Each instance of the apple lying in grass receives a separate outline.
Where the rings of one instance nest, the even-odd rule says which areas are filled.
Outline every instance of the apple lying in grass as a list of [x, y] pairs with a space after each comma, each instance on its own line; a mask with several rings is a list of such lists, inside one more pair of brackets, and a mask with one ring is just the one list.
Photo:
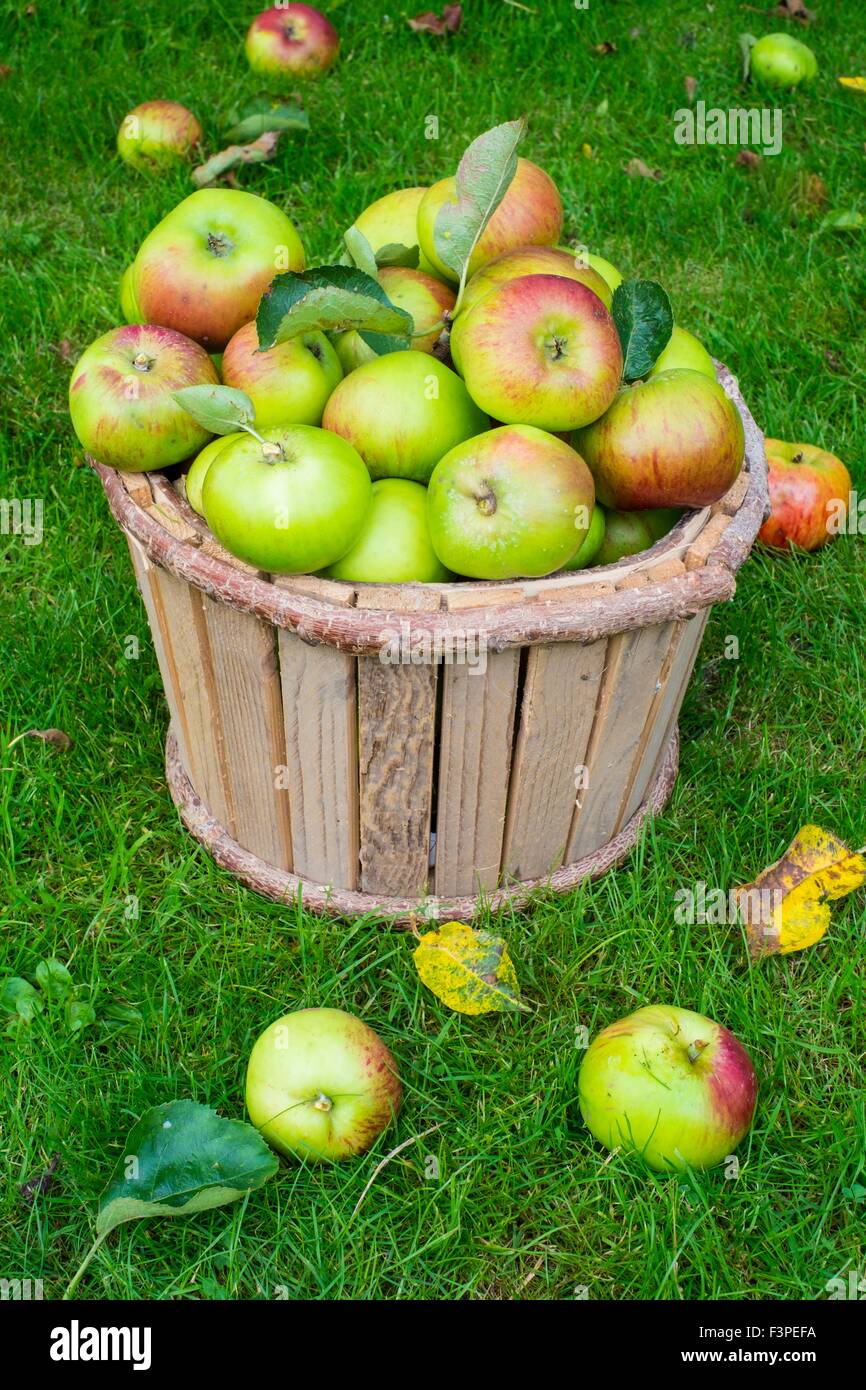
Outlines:
[[670, 1006], [647, 1006], [605, 1028], [592, 1042], [581, 1065], [578, 1084], [580, 1110], [589, 1130], [605, 1147], [639, 1152], [652, 1168], [659, 1170], [711, 1167], [730, 1155], [752, 1125], [758, 1081], [748, 1052], [727, 1029], [700, 1014]]
[[207, 353], [198, 344], [170, 329], [151, 325], [131, 324], [107, 332], [86, 349], [73, 370], [69, 392], [69, 408], [75, 432], [83, 447], [101, 463], [130, 472], [157, 470], [181, 461], [202, 447], [210, 436], [174, 399], [174, 392], [189, 386], [217, 384], [217, 373]]
[[339, 52], [339, 36], [330, 21], [317, 9], [302, 3], [283, 3], [263, 11], [252, 22], [246, 36], [245, 51], [250, 67], [254, 73], [289, 85], [298, 78], [316, 77], [326, 72], [335, 62]]
[[699, 372], [685, 369], [668, 371], [621, 389], [605, 414], [577, 434], [574, 443], [594, 475], [599, 500], [604, 506], [629, 511], [649, 508], [700, 507], [718, 500], [737, 478], [744, 457], [744, 433], [740, 414], [719, 385]]
[[254, 319], [262, 293], [278, 272], [304, 269], [304, 249], [293, 224], [283, 212], [267, 200], [245, 191], [221, 188], [197, 190], [173, 209], [144, 240], [133, 263], [131, 290], [146, 321], [177, 329], [212, 351], [220, 352], [239, 328]]
[[347, 441], [314, 426], [300, 424], [263, 430], [261, 438], [246, 433], [219, 451], [207, 470], [202, 487], [203, 514], [216, 537], [232, 554], [261, 570], [273, 573], [306, 573], [327, 567], [352, 548], [360, 533], [370, 499], [371, 480], [361, 458]]
[[588, 530], [579, 548], [571, 560], [567, 561], [564, 567], [569, 570], [581, 570], [600, 563], [597, 558], [605, 537], [605, 512], [597, 503], [592, 511]]
[[222, 378], [225, 385], [244, 391], [253, 402], [257, 428], [297, 423], [319, 425], [327, 400], [344, 375], [337, 352], [323, 332], [312, 330], [287, 340], [266, 351], [259, 351], [256, 323], [251, 321], [236, 332], [227, 345], [222, 360]]
[[[474, 248], [469, 262], [468, 273], [471, 277], [484, 265], [506, 251], [531, 245], [554, 246], [561, 235], [563, 215], [560, 195], [552, 179], [540, 167], [520, 157], [514, 178]], [[456, 283], [459, 278], [457, 271], [443, 261], [435, 245], [434, 226], [439, 212], [444, 203], [456, 201], [456, 179], [451, 177], [437, 182], [428, 189], [419, 206], [417, 218], [418, 240], [425, 257], [443, 279]]]
[[152, 100], [138, 105], [124, 117], [117, 135], [117, 151], [125, 162], [142, 171], [157, 171], [187, 161], [196, 147], [203, 140], [203, 131], [196, 117], [184, 106], [174, 101]]
[[354, 582], [385, 583], [422, 582], [444, 582], [454, 577], [438, 558], [432, 546], [427, 515], [427, 491], [423, 485], [406, 479], [386, 478], [373, 483], [370, 504], [359, 536], [352, 548], [339, 560], [323, 572], [329, 577]]
[[[412, 315], [415, 334], [423, 334], [426, 329], [431, 330], [426, 336], [412, 337], [413, 350], [428, 353], [432, 351], [443, 329], [443, 315], [453, 308], [455, 301], [454, 291], [434, 277], [416, 269], [396, 267], [382, 267], [377, 278], [391, 303]], [[335, 347], [345, 373], [350, 372], [367, 361], [371, 361], [378, 355], [355, 330], [348, 330], [337, 337]]]
[[562, 568], [581, 546], [590, 524], [594, 502], [593, 482], [584, 462], [570, 446], [550, 434], [527, 424], [497, 428], [461, 443], [444, 456], [433, 471], [428, 490], [428, 517], [434, 550], [446, 568], [471, 578], [488, 580], [543, 576]]
[[322, 426], [350, 442], [365, 461], [372, 478], [403, 477], [426, 483], [439, 459], [461, 441], [481, 432], [487, 426], [487, 417], [471, 399], [461, 378], [435, 357], [409, 349], [381, 356], [348, 374], [327, 401]]
[[716, 373], [711, 356], [701, 342], [689, 332], [675, 325], [668, 343], [656, 360], [648, 375], [651, 378], [669, 370], [686, 369], [698, 371], [715, 381]]
[[474, 401], [492, 416], [506, 423], [527, 423], [549, 431], [566, 431], [585, 425], [603, 415], [615, 397], [622, 377], [623, 355], [613, 318], [599, 297], [583, 283], [559, 276], [529, 275], [500, 284], [478, 301], [468, 313], [457, 316], [452, 333], [452, 352]]
[[835, 532], [827, 523], [849, 505], [851, 477], [844, 463], [837, 457], [815, 446], [766, 438], [765, 445], [768, 463], [771, 513], [759, 532], [759, 539], [771, 548], [786, 549], [794, 546], [813, 552], [826, 543]]
[[372, 203], [356, 218], [353, 227], [362, 233], [375, 254], [387, 246], [419, 247], [418, 269], [433, 276], [437, 272], [420, 249], [417, 227], [418, 210], [427, 190], [427, 186], [415, 186], [395, 190]]
[[788, 88], [811, 82], [817, 74], [818, 66], [813, 50], [788, 33], [777, 33], [760, 37], [750, 50], [750, 72], [760, 82], [771, 88]]
[[468, 313], [480, 299], [500, 284], [528, 275], [545, 274], [561, 276], [584, 284], [596, 294], [609, 310], [612, 300], [612, 292], [603, 277], [590, 267], [576, 265], [574, 255], [554, 247], [522, 247], [499, 256], [482, 267], [467, 284], [461, 304], [460, 315]]
[[199, 452], [188, 469], [184, 479], [184, 487], [187, 502], [200, 516], [204, 516], [202, 493], [205, 478], [212, 463], [217, 456], [229, 443], [245, 437], [244, 432], [237, 432], [215, 437]]
[[313, 1160], [344, 1160], [364, 1153], [396, 1116], [401, 1104], [401, 1086], [395, 1058], [376, 1033], [358, 1018], [335, 1008], [316, 1008], [290, 1013], [269, 1026], [256, 1042], [249, 1058], [246, 1080], [246, 1105], [251, 1121], [270, 1145], [284, 1155]]

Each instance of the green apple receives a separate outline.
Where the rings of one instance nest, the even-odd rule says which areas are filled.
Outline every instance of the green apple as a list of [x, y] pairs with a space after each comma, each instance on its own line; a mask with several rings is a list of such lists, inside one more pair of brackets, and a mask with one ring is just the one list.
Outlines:
[[204, 516], [202, 493], [204, 481], [211, 464], [217, 456], [229, 443], [245, 437], [244, 431], [225, 435], [216, 436], [196, 455], [185, 476], [185, 492], [188, 503], [200, 516]]
[[124, 117], [117, 135], [117, 148], [122, 160], [142, 171], [155, 171], [164, 169], [187, 161], [195, 148], [203, 140], [203, 131], [196, 117], [185, 107], [177, 102], [162, 100], [152, 100], [140, 104]]
[[335, 562], [353, 546], [360, 533], [370, 501], [371, 481], [361, 458], [347, 441], [314, 426], [300, 424], [264, 430], [260, 439], [246, 433], [219, 452], [207, 470], [202, 489], [203, 514], [218, 540], [233, 554], [257, 568], [272, 573], [304, 573], [319, 570]]
[[[431, 330], [426, 336], [412, 337], [413, 350], [431, 353], [439, 338], [443, 327], [443, 315], [452, 310], [456, 299], [453, 290], [434, 277], [418, 270], [406, 267], [382, 267], [377, 278], [392, 304], [412, 314], [415, 334], [423, 334], [425, 329]], [[355, 330], [347, 330], [336, 339], [335, 345], [343, 370], [347, 374], [366, 361], [372, 361], [377, 354]]]
[[605, 414], [577, 434], [575, 444], [595, 477], [598, 498], [604, 506], [628, 511], [672, 507], [703, 507], [721, 498], [739, 474], [744, 456], [744, 431], [739, 413], [717, 382], [694, 370], [682, 369], [665, 372], [621, 389]]
[[122, 316], [126, 323], [140, 323], [144, 322], [135, 294], [132, 264], [125, 269], [122, 275], [119, 288], [119, 299]]
[[612, 294], [623, 281], [623, 275], [611, 262], [602, 257], [586, 251], [582, 247], [562, 245], [555, 249], [568, 255], [576, 265], [585, 265], [599, 275], [604, 280]]
[[640, 512], [626, 512], [606, 508], [603, 513], [605, 526], [603, 540], [596, 554], [596, 565], [612, 564], [650, 548], [655, 542], [655, 537], [645, 514]]
[[378, 1035], [358, 1018], [334, 1008], [314, 1008], [291, 1013], [271, 1024], [257, 1040], [249, 1058], [246, 1079], [246, 1107], [252, 1122], [271, 1146], [286, 1156], [315, 1160], [344, 1160], [364, 1153], [397, 1115], [401, 1102], [401, 1086], [396, 1060]]
[[655, 542], [667, 535], [684, 515], [684, 508], [661, 508], [659, 509], [648, 509], [640, 514], [648, 525]]
[[255, 318], [261, 295], [278, 272], [304, 269], [304, 249], [293, 223], [280, 209], [259, 196], [235, 189], [211, 188], [196, 191], [174, 208], [143, 241], [133, 264], [132, 284], [136, 301], [146, 321], [177, 329], [212, 351], [221, 351], [239, 328]]
[[493, 417], [506, 423], [528, 423], [552, 432], [570, 430], [594, 421], [607, 410], [617, 393], [622, 378], [623, 356], [618, 334], [609, 310], [586, 284], [557, 275], [533, 274], [499, 284], [456, 319], [451, 336], [452, 351], [473, 400]]
[[386, 478], [372, 483], [371, 502], [359, 537], [351, 549], [339, 560], [323, 572], [329, 577], [354, 582], [385, 583], [420, 582], [444, 582], [454, 577], [439, 560], [432, 546], [427, 517], [427, 491], [423, 485], [406, 479]]
[[487, 417], [470, 397], [462, 380], [435, 357], [411, 349], [378, 357], [346, 376], [330, 397], [323, 416], [323, 426], [351, 442], [364, 460], [373, 478], [402, 477], [426, 483], [439, 459], [458, 443], [486, 429]]
[[320, 12], [311, 6], [301, 3], [281, 3], [262, 12], [252, 21], [245, 40], [245, 52], [252, 71], [280, 85], [290, 85], [298, 79], [316, 77], [329, 70], [339, 54], [339, 36], [330, 21]]
[[237, 331], [226, 346], [222, 361], [222, 378], [225, 385], [244, 391], [254, 403], [256, 425], [259, 429], [288, 424], [320, 424], [327, 400], [344, 375], [336, 349], [322, 332], [310, 330], [264, 351], [259, 351], [256, 322], [250, 322]]
[[701, 342], [689, 332], [675, 325], [671, 337], [648, 374], [651, 378], [665, 371], [677, 369], [687, 369], [699, 371], [715, 382], [716, 374], [711, 356]]
[[492, 580], [542, 576], [561, 569], [580, 547], [588, 531], [594, 503], [594, 491], [588, 468], [571, 447], [554, 436], [530, 425], [516, 425], [497, 428], [459, 444], [439, 461], [430, 480], [427, 502], [431, 537], [436, 554], [450, 570], [470, 578]]
[[576, 264], [575, 259], [570, 253], [551, 247], [524, 247], [503, 254], [481, 268], [468, 283], [460, 307], [460, 316], [468, 312], [493, 288], [522, 276], [541, 274], [558, 275], [584, 284], [594, 292], [609, 310], [612, 300], [612, 292], [604, 279], [594, 269]]
[[579, 548], [571, 560], [567, 561], [564, 567], [569, 570], [578, 570], [590, 567], [597, 562], [597, 557], [605, 538], [605, 514], [602, 508], [597, 504], [593, 507], [588, 530]]
[[[471, 277], [485, 264], [507, 251], [532, 245], [554, 246], [561, 235], [563, 215], [559, 191], [549, 175], [531, 161], [520, 158], [515, 176], [474, 248], [469, 262], [468, 273]], [[417, 229], [421, 249], [437, 275], [455, 284], [459, 279], [457, 272], [443, 261], [435, 245], [434, 230], [436, 219], [442, 205], [456, 202], [456, 178], [450, 177], [440, 181], [428, 189], [418, 208]]]
[[759, 38], [750, 51], [750, 71], [758, 81], [772, 88], [787, 88], [810, 82], [817, 76], [818, 65], [813, 51], [799, 40], [786, 33], [776, 33]]
[[[417, 226], [418, 209], [428, 188], [423, 186], [395, 190], [369, 205], [356, 219], [353, 226], [362, 233], [375, 254], [388, 245], [401, 245], [410, 248], [419, 245]], [[430, 275], [436, 275], [434, 267], [421, 252], [419, 246], [419, 270]]]
[[660, 1171], [708, 1168], [730, 1155], [752, 1125], [757, 1091], [757, 1078], [747, 1050], [726, 1028], [699, 1014], [673, 1006], [655, 1005], [642, 1008], [607, 1027], [592, 1041], [581, 1066], [578, 1082], [579, 1108], [590, 1131], [606, 1148], [639, 1152], [649, 1166]]
[[193, 341], [170, 329], [151, 325], [131, 324], [107, 332], [87, 348], [72, 371], [69, 394], [69, 407], [73, 426], [82, 446], [102, 464], [130, 472], [158, 470], [185, 459], [201, 448], [210, 436], [174, 399], [174, 392], [190, 386], [217, 384], [218, 376], [207, 353]]

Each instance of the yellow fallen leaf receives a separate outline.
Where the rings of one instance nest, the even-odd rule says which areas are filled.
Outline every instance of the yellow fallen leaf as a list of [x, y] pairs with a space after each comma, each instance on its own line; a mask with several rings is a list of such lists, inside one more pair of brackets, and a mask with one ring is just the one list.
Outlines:
[[831, 921], [829, 902], [845, 896], [866, 883], [866, 860], [862, 852], [853, 852], [835, 836], [814, 825], [806, 825], [800, 830], [783, 857], [763, 871], [754, 882], [734, 890], [740, 914], [745, 926], [752, 958], [778, 953], [785, 954], [804, 949], [816, 943], [826, 933]]
[[582, 155], [586, 158], [593, 158], [593, 147], [585, 141], [582, 145]]
[[866, 77], [860, 76], [855, 77], [842, 77], [838, 78], [838, 82], [846, 88], [866, 94]]
[[527, 1009], [520, 1001], [517, 977], [504, 940], [486, 931], [476, 930], [461, 922], [454, 921], [445, 923], [421, 937], [413, 957], [420, 979], [443, 1002], [455, 1011], [470, 1015]]

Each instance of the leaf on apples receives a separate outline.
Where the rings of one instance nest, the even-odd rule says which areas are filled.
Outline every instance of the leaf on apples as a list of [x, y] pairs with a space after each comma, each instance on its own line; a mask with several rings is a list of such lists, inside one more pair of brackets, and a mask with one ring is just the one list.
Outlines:
[[286, 272], [276, 277], [260, 302], [256, 321], [259, 346], [262, 351], [310, 330], [337, 332], [353, 329], [383, 334], [398, 340], [403, 348], [409, 346], [414, 326], [412, 315], [393, 305], [376, 279], [353, 267], [330, 265], [300, 273]]
[[174, 398], [203, 428], [216, 435], [229, 434], [254, 424], [254, 406], [249, 396], [239, 389], [220, 385], [202, 385], [183, 388], [174, 393]]
[[409, 268], [417, 268], [420, 260], [420, 249], [418, 245], [408, 246], [398, 243], [389, 243], [375, 251], [375, 260], [378, 268], [397, 266]]
[[673, 316], [669, 298], [662, 286], [654, 281], [632, 279], [621, 283], [614, 292], [611, 311], [620, 340], [624, 360], [623, 379], [628, 382], [646, 376], [670, 340], [673, 327]]
[[240, 109], [233, 111], [228, 119], [229, 127], [224, 137], [231, 143], [243, 144], [253, 141], [266, 132], [278, 132], [309, 129], [309, 118], [307, 113], [294, 104], [275, 103], [266, 97], [260, 97]]
[[486, 931], [474, 929], [466, 924], [454, 921], [442, 924], [439, 928], [423, 935], [412, 956], [421, 981], [448, 1007], [460, 1013], [475, 1015], [504, 1011], [527, 1011], [527, 1006], [521, 1003], [516, 973], [505, 940]]
[[740, 917], [745, 927], [752, 959], [775, 953], [785, 954], [805, 949], [822, 938], [830, 925], [831, 915], [828, 902], [845, 896], [866, 883], [866, 858], [863, 851], [852, 852], [841, 840], [814, 824], [802, 827], [782, 858], [763, 871], [754, 882], [734, 890]]
[[356, 227], [352, 226], [344, 234], [344, 241], [353, 265], [373, 279], [377, 279], [377, 261], [372, 248], [368, 240]]
[[154, 1106], [139, 1119], [127, 1137], [122, 1154], [100, 1199], [96, 1231], [101, 1238], [121, 1223], [150, 1217], [187, 1215], [233, 1202], [262, 1185], [276, 1173], [279, 1163], [256, 1129], [244, 1122], [222, 1118], [211, 1109], [187, 1099]]
[[454, 201], [446, 201], [439, 210], [434, 227], [434, 239], [437, 251], [444, 263], [452, 269], [459, 278], [462, 291], [470, 258], [481, 236], [508, 189], [517, 171], [517, 150], [525, 132], [526, 119], [521, 119], [496, 126], [484, 133], [471, 143], [462, 157], [456, 173], [456, 196]]

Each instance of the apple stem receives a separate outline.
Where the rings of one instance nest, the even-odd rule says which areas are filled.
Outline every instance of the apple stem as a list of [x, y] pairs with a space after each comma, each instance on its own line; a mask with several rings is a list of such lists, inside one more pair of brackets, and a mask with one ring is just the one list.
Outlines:
[[694, 1063], [698, 1058], [707, 1045], [705, 1041], [697, 1039], [688, 1045], [687, 1054], [690, 1062]]
[[801, 463], [804, 457], [802, 452], [797, 452], [793, 457], [792, 462], [797, 463]]
[[313, 1108], [321, 1112], [326, 1113], [330, 1112], [333, 1107], [333, 1101], [320, 1090], [316, 1099], [313, 1104]]
[[273, 465], [277, 460], [284, 461], [286, 456], [281, 445], [275, 442], [266, 440], [254, 427], [246, 423], [239, 422], [239, 428], [248, 433], [258, 441], [262, 447], [262, 453], [266, 462]]

